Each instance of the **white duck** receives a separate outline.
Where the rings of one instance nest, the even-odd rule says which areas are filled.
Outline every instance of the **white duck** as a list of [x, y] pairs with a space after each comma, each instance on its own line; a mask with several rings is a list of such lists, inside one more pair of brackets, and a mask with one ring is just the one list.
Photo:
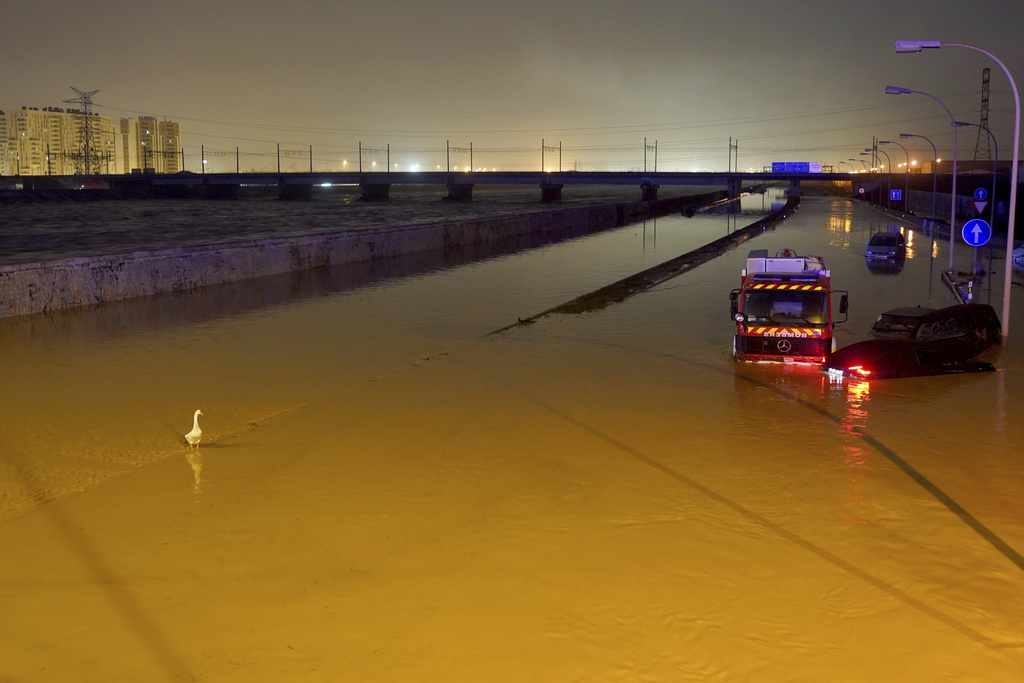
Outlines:
[[198, 421], [198, 417], [203, 414], [201, 410], [195, 410], [193, 429], [185, 435], [186, 440], [188, 443], [191, 450], [192, 446], [197, 448], [202, 436], [202, 431], [199, 426]]

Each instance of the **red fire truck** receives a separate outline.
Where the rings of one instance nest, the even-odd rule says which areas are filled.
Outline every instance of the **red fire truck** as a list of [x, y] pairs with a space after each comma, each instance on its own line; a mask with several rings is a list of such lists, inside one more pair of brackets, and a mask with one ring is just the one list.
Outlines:
[[[821, 256], [801, 256], [788, 249], [779, 250], [775, 257], [770, 257], [767, 250], [751, 250], [741, 273], [741, 288], [731, 291], [731, 315], [738, 325], [733, 345], [733, 354], [736, 361], [822, 364], [835, 349], [833, 334], [834, 324], [847, 321], [848, 292], [831, 289], [830, 272]], [[841, 294], [838, 311], [843, 317], [840, 321], [833, 316], [832, 294]]]

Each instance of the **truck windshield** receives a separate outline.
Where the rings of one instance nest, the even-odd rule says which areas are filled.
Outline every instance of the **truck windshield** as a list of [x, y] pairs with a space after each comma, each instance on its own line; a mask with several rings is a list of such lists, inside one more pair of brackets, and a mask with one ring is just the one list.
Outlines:
[[823, 327], [827, 322], [827, 292], [820, 290], [764, 289], [750, 289], [745, 292], [742, 310], [748, 322], [755, 323], [788, 324], [798, 323]]

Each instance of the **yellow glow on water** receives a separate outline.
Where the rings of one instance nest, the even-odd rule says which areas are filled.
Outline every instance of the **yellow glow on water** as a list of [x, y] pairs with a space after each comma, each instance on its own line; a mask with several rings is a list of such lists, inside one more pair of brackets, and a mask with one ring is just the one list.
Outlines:
[[846, 499], [840, 515], [845, 524], [858, 525], [884, 520], [879, 520], [867, 498], [870, 488], [867, 478], [871, 468], [871, 453], [861, 437], [867, 432], [867, 424], [869, 416], [868, 403], [870, 399], [870, 384], [866, 381], [847, 381], [845, 385], [845, 413], [841, 415], [842, 445], [836, 459], [847, 471]]
[[853, 226], [852, 211], [852, 206], [847, 203], [835, 203], [832, 206], [827, 219], [827, 228], [829, 236], [829, 245], [843, 249], [848, 248], [851, 244], [851, 235]]

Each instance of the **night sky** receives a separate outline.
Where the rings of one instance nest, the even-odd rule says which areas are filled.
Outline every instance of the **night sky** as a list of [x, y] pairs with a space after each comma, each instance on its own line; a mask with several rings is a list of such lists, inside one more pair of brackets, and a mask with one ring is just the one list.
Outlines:
[[[143, 114], [178, 120], [185, 148], [236, 151], [315, 147], [318, 154], [350, 159], [358, 146], [390, 149], [390, 160], [403, 170], [442, 162], [446, 145], [474, 148], [474, 165], [517, 170], [538, 169], [541, 145], [562, 147], [562, 170], [638, 169], [643, 163], [644, 140], [657, 145], [659, 170], [726, 170], [730, 137], [738, 141], [739, 167], [758, 170], [774, 161], [816, 161], [834, 165], [856, 156], [877, 137], [898, 140], [900, 131], [928, 136], [948, 156], [951, 142], [947, 115], [937, 103], [921, 95], [885, 95], [886, 84], [924, 91], [940, 98], [960, 121], [980, 122], [982, 69], [992, 67], [989, 120], [1003, 159], [1010, 156], [1014, 108], [1011, 88], [1000, 66], [980, 53], [955, 47], [897, 56], [892, 47], [896, 39], [928, 39], [976, 45], [998, 56], [1024, 88], [1024, 4], [1019, 0], [863, 0], [848, 2], [794, 0], [694, 2], [592, 0], [572, 3], [445, 0], [429, 3], [382, 0], [371, 3], [187, 0], [171, 3], [106, 0], [77, 3], [37, 0], [9, 5], [0, 29], [0, 110], [61, 105], [76, 94], [70, 89], [95, 90], [96, 112], [114, 119]], [[977, 128], [960, 131], [960, 158], [974, 158]], [[927, 143], [912, 141], [908, 148], [924, 161], [932, 158]], [[892, 147], [893, 164], [903, 151]]]

